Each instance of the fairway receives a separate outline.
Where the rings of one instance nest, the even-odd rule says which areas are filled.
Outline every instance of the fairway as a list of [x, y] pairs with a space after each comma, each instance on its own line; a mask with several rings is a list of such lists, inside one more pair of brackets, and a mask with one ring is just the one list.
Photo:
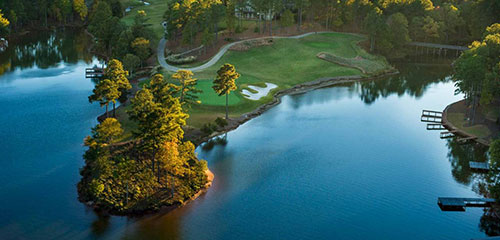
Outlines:
[[154, 39], [152, 39], [152, 46], [156, 45], [159, 40], [163, 37], [164, 29], [161, 24], [163, 21], [163, 16], [168, 6], [169, 1], [165, 0], [146, 0], [151, 5], [145, 5], [137, 0], [123, 0], [122, 4], [124, 8], [133, 7], [130, 12], [126, 13], [122, 20], [123, 22], [129, 26], [133, 24], [135, 16], [137, 15], [137, 11], [141, 10], [145, 11], [147, 15], [147, 19], [146, 24], [149, 24], [154, 34]]
[[[203, 91], [203, 92], [198, 95], [203, 104], [207, 105], [220, 106], [225, 106], [226, 102], [226, 98], [224, 94], [224, 96], [220, 96], [214, 92], [212, 88], [213, 82], [214, 81], [206, 79], [208, 80], [201, 80], [197, 82], [197, 84], [196, 88]], [[229, 94], [228, 104], [231, 106], [239, 103], [241, 99], [241, 95], [233, 92], [233, 93]]]

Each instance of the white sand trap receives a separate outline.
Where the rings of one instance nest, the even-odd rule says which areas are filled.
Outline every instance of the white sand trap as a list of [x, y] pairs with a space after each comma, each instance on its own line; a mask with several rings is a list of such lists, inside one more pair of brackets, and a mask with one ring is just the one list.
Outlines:
[[242, 91], [243, 96], [251, 100], [258, 100], [262, 98], [263, 97], [267, 96], [272, 89], [277, 88], [277, 85], [270, 83], [265, 83], [267, 87], [263, 88], [249, 85], [248, 88], [249, 88], [258, 92], [257, 93], [253, 93], [245, 89], [243, 90]]

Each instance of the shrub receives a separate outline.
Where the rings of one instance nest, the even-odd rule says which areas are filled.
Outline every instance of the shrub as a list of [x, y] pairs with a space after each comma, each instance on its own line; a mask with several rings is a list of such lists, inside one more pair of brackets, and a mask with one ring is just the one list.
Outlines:
[[197, 60], [197, 57], [195, 56], [188, 56], [184, 57], [178, 54], [171, 54], [173, 55], [169, 55], [166, 59], [166, 61], [172, 64], [178, 64], [176, 65], [185, 64], [191, 63]]
[[215, 121], [215, 122], [218, 126], [223, 127], [227, 126], [228, 124], [227, 120], [220, 117], [218, 117]]
[[254, 29], [254, 33], [256, 33], [260, 32], [260, 28], [259, 27], [255, 27]]
[[206, 125], [205, 123], [201, 129], [201, 131], [209, 135], [216, 131], [217, 129], [217, 125], [216, 125], [212, 123], [206, 123]]
[[241, 28], [238, 24], [238, 26], [236, 26], [235, 33], [239, 33], [243, 32], [242, 26]]

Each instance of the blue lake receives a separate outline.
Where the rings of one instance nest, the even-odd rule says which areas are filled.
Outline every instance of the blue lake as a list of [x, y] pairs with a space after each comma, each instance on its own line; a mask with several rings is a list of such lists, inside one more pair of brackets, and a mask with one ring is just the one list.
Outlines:
[[226, 143], [198, 148], [199, 157], [207, 160], [215, 176], [213, 186], [197, 200], [168, 214], [158, 214], [137, 218], [99, 216], [78, 201], [76, 189], [84, 150], [82, 141], [103, 111], [97, 104], [89, 104], [87, 98], [93, 87], [92, 81], [84, 78], [84, 69], [98, 62], [85, 51], [86, 45], [80, 32], [39, 34], [14, 44], [0, 56], [1, 69], [6, 69], [0, 77], [0, 239], [303, 239], [467, 239], [486, 236], [485, 231], [491, 233], [482, 208], [471, 208], [464, 212], [442, 212], [437, 205], [437, 196], [475, 197], [479, 195], [473, 190], [482, 177], [468, 171], [468, 161], [484, 157], [486, 149], [439, 139], [439, 131], [428, 131], [420, 119], [422, 109], [442, 110], [451, 102], [459, 100], [462, 96], [453, 94], [454, 86], [448, 79], [451, 69], [446, 65], [407, 63], [397, 65], [403, 74], [394, 77], [316, 90], [310, 93], [284, 97], [281, 104], [226, 135]]

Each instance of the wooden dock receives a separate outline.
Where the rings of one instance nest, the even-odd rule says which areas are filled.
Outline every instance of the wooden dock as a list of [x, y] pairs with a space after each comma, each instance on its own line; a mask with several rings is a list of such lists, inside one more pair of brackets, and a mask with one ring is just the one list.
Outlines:
[[440, 134], [440, 138], [443, 139], [451, 138], [455, 137], [455, 135], [456, 131], [444, 131], [446, 132], [441, 132]]
[[442, 112], [427, 110], [423, 110], [422, 113], [421, 117], [421, 121], [424, 122], [441, 123], [442, 121]]
[[446, 130], [446, 129], [443, 125], [439, 123], [440, 124], [436, 123], [430, 123], [428, 124], [427, 125], [427, 130]]
[[489, 163], [487, 162], [476, 162], [470, 161], [469, 164], [469, 166], [471, 170], [482, 171], [489, 171]]
[[86, 68], [85, 71], [85, 77], [88, 78], [100, 78], [104, 77], [104, 69], [102, 68]]
[[493, 237], [480, 238], [474, 239], [470, 239], [473, 240], [500, 240], [500, 236], [495, 236]]
[[495, 199], [485, 198], [459, 198], [443, 197], [439, 197], [438, 200], [438, 204], [442, 211], [465, 211], [466, 206], [467, 207], [489, 207], [492, 205], [491, 204], [495, 203]]

